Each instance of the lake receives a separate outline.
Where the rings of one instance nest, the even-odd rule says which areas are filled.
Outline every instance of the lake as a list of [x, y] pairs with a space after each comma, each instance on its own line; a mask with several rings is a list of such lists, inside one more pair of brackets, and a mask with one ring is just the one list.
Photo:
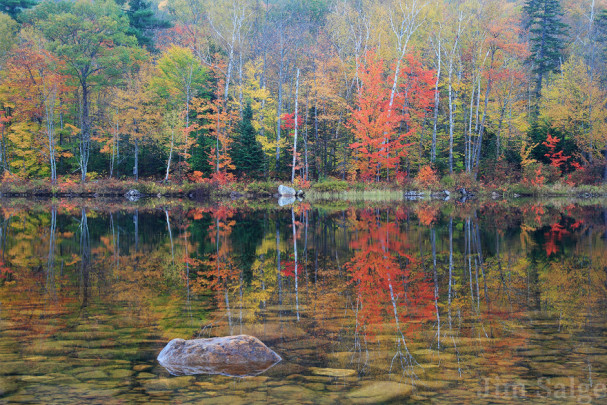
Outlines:
[[[0, 401], [10, 403], [193, 403], [216, 404], [265, 403], [409, 403], [430, 402], [473, 403], [561, 402], [604, 403], [607, 393], [607, 209], [598, 201], [522, 201], [373, 203], [336, 201], [313, 204], [304, 202], [280, 208], [273, 202], [232, 202], [204, 205], [176, 201], [128, 203], [97, 200], [26, 201], [1, 199], [0, 218]], [[220, 375], [173, 376], [156, 361], [159, 352], [173, 338], [189, 339], [242, 334], [254, 335], [284, 359], [262, 374], [243, 378]]]

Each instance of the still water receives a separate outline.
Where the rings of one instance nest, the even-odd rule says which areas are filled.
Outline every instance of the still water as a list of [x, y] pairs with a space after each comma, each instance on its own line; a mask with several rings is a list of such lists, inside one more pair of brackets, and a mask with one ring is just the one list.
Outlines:
[[[467, 203], [351, 204], [343, 202], [278, 208], [270, 204], [229, 203], [225, 205], [194, 206], [180, 203], [128, 205], [85, 201], [29, 202], [5, 199], [0, 210], [0, 403], [193, 403], [216, 404], [263, 403], [521, 403], [605, 403], [607, 395], [607, 212], [600, 204], [553, 201]], [[173, 338], [213, 337], [239, 334], [254, 335], [284, 359], [260, 376], [240, 378], [217, 375], [173, 376], [155, 360], [159, 352]]]

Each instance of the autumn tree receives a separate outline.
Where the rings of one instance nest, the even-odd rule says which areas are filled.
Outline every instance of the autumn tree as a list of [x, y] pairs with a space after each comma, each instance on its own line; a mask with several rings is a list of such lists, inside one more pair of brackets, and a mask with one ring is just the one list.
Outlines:
[[584, 154], [590, 160], [605, 149], [607, 138], [606, 126], [607, 110], [603, 107], [607, 100], [607, 93], [593, 81], [588, 67], [583, 60], [574, 57], [563, 64], [562, 71], [545, 89], [540, 112], [542, 117], [546, 119], [553, 127], [564, 133], [570, 134]]
[[3, 67], [5, 61], [9, 53], [15, 42], [17, 31], [18, 33], [19, 25], [6, 14], [0, 12], [0, 68]]
[[190, 126], [190, 111], [192, 99], [201, 95], [206, 91], [204, 86], [207, 79], [207, 75], [206, 70], [196, 58], [190, 49], [174, 45], [163, 52], [157, 64], [157, 72], [152, 80], [152, 84], [160, 97], [167, 99], [169, 108], [174, 108], [180, 111], [183, 117], [184, 123], [184, 130], [189, 133], [191, 131]]
[[194, 106], [198, 119], [202, 120], [200, 127], [206, 134], [209, 138], [214, 139], [215, 144], [207, 158], [213, 172], [210, 178], [223, 185], [234, 178], [231, 172], [234, 168], [230, 154], [232, 140], [233, 124], [236, 119], [234, 111], [225, 108], [224, 91], [223, 93], [224, 86], [223, 79], [215, 70], [216, 87], [213, 100], [199, 98], [194, 100]]
[[93, 2], [81, 1], [56, 3], [45, 1], [27, 13], [25, 21], [35, 26], [48, 41], [47, 48], [65, 63], [66, 71], [79, 85], [80, 110], [79, 117], [79, 151], [78, 158], [82, 183], [86, 180], [90, 155], [93, 124], [91, 113], [91, 93], [120, 78], [121, 68], [139, 56], [133, 46], [137, 43], [135, 38], [128, 35], [129, 21], [113, 0], [94, 0]]
[[[385, 86], [385, 74], [382, 60], [376, 58], [374, 53], [369, 52], [359, 74], [362, 84], [358, 96], [356, 108], [352, 110], [348, 124], [356, 141], [349, 146], [356, 151], [360, 176], [364, 179], [375, 178], [378, 182], [383, 169], [388, 179], [390, 170], [399, 171], [401, 161], [407, 154], [407, 138], [419, 130], [420, 119], [431, 105], [433, 93], [432, 88], [433, 76], [432, 72], [426, 71], [410, 54], [406, 59], [408, 63], [402, 70], [406, 79], [401, 85], [401, 91], [395, 95], [394, 108], [390, 88]], [[405, 127], [401, 129], [401, 122]]]
[[379, 182], [382, 169], [389, 169], [397, 167], [400, 155], [394, 156], [394, 151], [398, 152], [404, 145], [390, 143], [390, 138], [397, 132], [401, 117], [397, 113], [392, 111], [390, 103], [390, 88], [385, 85], [386, 81], [383, 60], [376, 58], [375, 53], [369, 52], [366, 56], [366, 61], [361, 65], [359, 76], [362, 84], [358, 94], [356, 107], [352, 109], [348, 125], [353, 133], [355, 141], [349, 146], [356, 152], [358, 161], [357, 165], [360, 177], [367, 180], [375, 178]]
[[[33, 31], [22, 31], [20, 38], [20, 48], [16, 49], [6, 65], [6, 80], [0, 88], [0, 92], [6, 101], [6, 107], [12, 106], [12, 124], [8, 130], [8, 139], [13, 147], [13, 155], [12, 164], [15, 171], [23, 176], [46, 173], [50, 168], [50, 179], [53, 184], [57, 179], [57, 157], [66, 155], [57, 144], [56, 125], [60, 108], [59, 98], [69, 98], [68, 93], [71, 89], [67, 84], [67, 77], [62, 74], [63, 64], [57, 58], [42, 47], [43, 42]], [[49, 165], [43, 164], [46, 159]]]
[[127, 81], [127, 85], [125, 89], [119, 89], [116, 94], [116, 98], [114, 102], [114, 107], [118, 113], [117, 118], [117, 123], [121, 133], [128, 135], [134, 146], [134, 157], [133, 174], [135, 181], [139, 181], [139, 158], [140, 144], [147, 142], [151, 143], [153, 139], [158, 137], [158, 131], [161, 126], [162, 118], [162, 113], [160, 109], [163, 105], [156, 97], [154, 90], [150, 85], [152, 76], [151, 68], [147, 66], [143, 66], [141, 70], [131, 73]]
[[[256, 137], [261, 146], [264, 153], [263, 166], [263, 171], [266, 175], [268, 171], [268, 162], [274, 155], [276, 148], [275, 136], [276, 122], [276, 105], [275, 101], [271, 96], [270, 91], [267, 86], [267, 81], [263, 81], [264, 69], [262, 59], [258, 58], [248, 62], [244, 65], [244, 71], [245, 79], [243, 85], [243, 94], [244, 98], [250, 106], [252, 111], [252, 120], [251, 122], [256, 133]], [[283, 148], [287, 144], [282, 141]]]

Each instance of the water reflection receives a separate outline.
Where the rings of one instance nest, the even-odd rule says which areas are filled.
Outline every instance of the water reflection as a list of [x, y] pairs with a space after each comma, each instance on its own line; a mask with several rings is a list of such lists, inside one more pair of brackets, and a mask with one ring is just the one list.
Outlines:
[[[0, 211], [0, 382], [7, 401], [57, 400], [113, 402], [146, 401], [153, 397], [163, 401], [248, 402], [355, 402], [443, 400], [486, 402], [517, 397], [550, 402], [559, 394], [569, 398], [587, 385], [592, 400], [605, 399], [607, 378], [606, 267], [605, 244], [607, 213], [600, 205], [525, 202], [515, 207], [499, 202], [475, 205], [454, 203], [356, 206], [341, 204], [315, 207], [302, 203], [282, 208], [239, 205], [134, 207], [105, 204], [104, 208], [61, 202], [33, 206], [8, 201]], [[232, 379], [221, 376], [171, 377], [154, 359], [169, 339], [222, 336], [246, 333], [257, 337], [285, 359], [262, 376], [251, 379]], [[562, 384], [575, 390], [558, 391]]]

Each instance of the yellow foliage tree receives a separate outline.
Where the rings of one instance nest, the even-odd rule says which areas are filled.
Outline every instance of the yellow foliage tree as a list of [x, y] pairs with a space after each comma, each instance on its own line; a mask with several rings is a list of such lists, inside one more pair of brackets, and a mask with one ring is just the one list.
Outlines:
[[590, 156], [596, 155], [604, 148], [607, 141], [607, 111], [604, 107], [607, 102], [607, 92], [600, 87], [597, 79], [590, 74], [590, 69], [583, 60], [577, 57], [573, 57], [563, 64], [561, 74], [555, 77], [553, 81], [548, 85], [543, 93], [544, 97], [541, 107], [541, 115], [546, 119], [551, 122], [553, 126], [573, 135], [580, 148]]

